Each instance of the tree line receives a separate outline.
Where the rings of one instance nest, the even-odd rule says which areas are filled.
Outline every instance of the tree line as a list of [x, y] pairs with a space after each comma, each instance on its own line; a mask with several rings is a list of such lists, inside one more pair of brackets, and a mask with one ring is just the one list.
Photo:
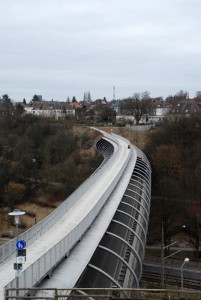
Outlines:
[[157, 208], [157, 213], [153, 212], [156, 224], [154, 225], [158, 230], [158, 235], [160, 238], [161, 223], [163, 223], [164, 229], [165, 245], [170, 244], [171, 239], [174, 234], [180, 232], [183, 227], [189, 235], [189, 240], [195, 249], [197, 258], [199, 257], [200, 230], [201, 216], [199, 216], [199, 212], [192, 209], [195, 203], [198, 208], [201, 204], [201, 118], [201, 114], [195, 114], [188, 117], [182, 117], [171, 119], [166, 119], [162, 127], [154, 131], [151, 135], [150, 140], [145, 150], [152, 167], [153, 174], [152, 179], [153, 184], [152, 188], [153, 200], [153, 206]]
[[0, 207], [9, 206], [12, 210], [16, 204], [29, 198], [35, 189], [39, 189], [43, 186], [49, 183], [60, 183], [64, 186], [63, 191], [65, 197], [72, 193], [93, 171], [100, 163], [101, 159], [93, 150], [93, 144], [96, 137], [97, 139], [97, 133], [85, 128], [77, 130], [72, 127], [64, 120], [56, 121], [49, 118], [43, 118], [31, 115], [19, 115], [16, 111], [12, 111], [12, 114], [0, 111]]
[[[172, 107], [176, 106], [180, 102], [189, 100], [190, 101], [188, 92], [181, 90], [173, 96], [172, 95], [168, 96], [164, 101], [162, 97], [154, 98], [150, 98], [150, 93], [146, 91], [138, 93], [134, 93], [132, 96], [125, 98], [121, 100], [114, 100], [108, 103], [105, 97], [92, 102], [90, 92], [85, 92], [81, 105], [75, 108], [75, 115], [66, 115], [65, 117], [72, 123], [76, 124], [99, 125], [107, 124], [120, 125], [116, 119], [116, 114], [117, 110], [120, 115], [131, 115], [135, 120], [135, 124], [138, 125], [144, 116], [147, 123], [148, 122], [149, 116], [155, 114], [155, 110], [158, 103], [165, 103]], [[0, 101], [0, 109], [1, 113], [8, 114], [12, 114], [14, 109], [18, 114], [23, 114], [24, 110], [23, 105], [26, 105], [26, 101], [24, 98], [22, 103], [18, 103], [14, 104], [11, 100], [8, 95], [3, 95]], [[31, 100], [29, 104], [32, 105], [39, 102], [43, 103], [39, 96], [34, 95]], [[201, 92], [197, 92], [195, 99], [199, 102], [201, 98]], [[71, 102], [69, 96], [67, 99], [67, 103], [73, 102], [71, 103], [77, 102], [77, 101], [74, 95]], [[65, 108], [64, 110], [64, 116], [65, 114]]]

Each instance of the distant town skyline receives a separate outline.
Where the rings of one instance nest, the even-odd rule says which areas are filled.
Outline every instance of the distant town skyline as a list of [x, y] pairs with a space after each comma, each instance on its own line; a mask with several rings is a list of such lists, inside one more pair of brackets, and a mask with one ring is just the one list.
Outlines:
[[[69, 97], [70, 101], [72, 101], [74, 97], [75, 97], [78, 102], [84, 100], [84, 93], [86, 93], [87, 92], [83, 92], [83, 94], [80, 98], [75, 95], [74, 93], [72, 97], [68, 96], [63, 98], [52, 98], [54, 97], [47, 98], [43, 96], [45, 95], [40, 95], [36, 93], [33, 93], [32, 96], [28, 97], [23, 97], [19, 98], [15, 97], [11, 97], [9, 93], [5, 93], [3, 94], [7, 94], [12, 101], [17, 102], [21, 102], [25, 99], [27, 103], [32, 100], [34, 95], [38, 96], [40, 101], [52, 101], [50, 100], [59, 101], [67, 101]], [[160, 98], [160, 97], [164, 100], [170, 96], [174, 96], [180, 92], [181, 91], [183, 91], [188, 93], [189, 95], [189, 99], [193, 99], [196, 97], [196, 93], [201, 91], [197, 91], [194, 93], [192, 93], [192, 95], [185, 90], [180, 90], [180, 91], [176, 91], [175, 94], [170, 94], [169, 92], [168, 96], [163, 97], [162, 95], [154, 95], [154, 96], [150, 94], [150, 98]], [[116, 100], [122, 100], [127, 98], [133, 96], [134, 92], [132, 95], [130, 95], [120, 98], [121, 97], [116, 97], [116, 94], [114, 99], [113, 94], [110, 98], [105, 96], [101, 97], [96, 97], [95, 99], [92, 95], [91, 100], [94, 101], [100, 99], [106, 98], [107, 101]], [[144, 92], [146, 91], [141, 91], [138, 93]], [[0, 94], [0, 98], [4, 95], [2, 94], [1, 96]], [[86, 91], [88, 92], [92, 93], [90, 91]]]
[[56, 0], [45, 0], [41, 1], [33, 0], [9, 0], [0, 2], [0, 24], [1, 28], [0, 35], [0, 95], [7, 94], [15, 101], [30, 100], [34, 94], [42, 95], [45, 100], [58, 100], [65, 101], [68, 97], [82, 100], [84, 93], [90, 91], [93, 100], [104, 97], [108, 100], [113, 100], [113, 86], [115, 86], [115, 99], [122, 99], [132, 95], [137, 92], [149, 91], [151, 97], [163, 97], [164, 99], [170, 95], [174, 95], [181, 90], [187, 91], [192, 99], [201, 88], [200, 80], [201, 76], [201, 37], [199, 31], [201, 27], [201, 0], [184, 1], [180, 0], [127, 0], [123, 2], [118, 0]]

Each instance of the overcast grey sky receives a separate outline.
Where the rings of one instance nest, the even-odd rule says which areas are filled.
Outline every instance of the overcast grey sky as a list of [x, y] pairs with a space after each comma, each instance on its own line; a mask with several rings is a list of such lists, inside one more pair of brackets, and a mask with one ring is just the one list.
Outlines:
[[110, 101], [113, 97], [113, 86], [115, 86], [116, 98], [123, 98], [131, 95], [136, 92], [149, 91], [152, 97], [173, 95], [182, 89], [188, 91], [192, 98], [201, 88], [201, 0], [53, 0], [0, 0], [0, 96], [6, 93], [13, 99], [20, 102], [24, 97], [29, 101], [35, 93], [41, 95], [47, 100], [64, 100], [68, 97], [76, 96], [77, 100], [82, 100], [84, 92], [90, 91], [93, 100], [105, 97]]

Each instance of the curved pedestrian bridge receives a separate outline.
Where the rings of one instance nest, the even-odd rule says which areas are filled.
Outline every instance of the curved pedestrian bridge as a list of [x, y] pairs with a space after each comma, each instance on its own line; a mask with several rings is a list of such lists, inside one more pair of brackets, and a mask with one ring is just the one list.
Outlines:
[[[110, 287], [115, 286], [121, 288], [138, 287], [142, 272], [142, 266], [148, 226], [151, 194], [151, 168], [145, 155], [136, 147], [131, 145], [129, 141], [117, 135], [101, 132], [102, 136], [96, 143], [97, 150], [105, 158], [99, 167], [86, 181], [49, 216], [21, 235], [20, 239], [25, 240], [27, 245], [27, 259], [21, 275], [18, 279], [20, 288], [26, 288], [26, 292], [20, 291], [21, 296], [29, 294], [29, 288], [36, 286], [49, 287], [73, 288], [75, 286], [86, 287]], [[16, 280], [13, 265], [16, 261], [15, 252], [15, 239], [0, 248], [0, 279], [0, 299], [3, 299], [3, 288], [16, 288]], [[13, 296], [15, 291], [11, 292]]]

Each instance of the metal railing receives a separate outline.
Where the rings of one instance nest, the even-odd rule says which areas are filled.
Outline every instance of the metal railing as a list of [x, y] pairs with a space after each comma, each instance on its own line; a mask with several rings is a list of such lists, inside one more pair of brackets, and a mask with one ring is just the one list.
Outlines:
[[[140, 299], [149, 300], [171, 300], [169, 299], [176, 300], [182, 299], [191, 300], [196, 300], [201, 299], [201, 292], [199, 291], [186, 290], [182, 291], [179, 289], [154, 289], [138, 288], [134, 289], [130, 288], [94, 288], [87, 288], [77, 289], [75, 288], [69, 289], [45, 288], [47, 289], [35, 288], [30, 289], [31, 296], [17, 297], [10, 295], [16, 293], [16, 289], [5, 289], [5, 293], [4, 300], [19, 299], [47, 299], [45, 300], [52, 299], [62, 300], [67, 299], [80, 299], [78, 300], [85, 299], [103, 299], [107, 300], [112, 299], [128, 299], [142, 300]], [[39, 290], [41, 295], [39, 296], [35, 295]], [[24, 289], [19, 289], [19, 291], [24, 292]]]

